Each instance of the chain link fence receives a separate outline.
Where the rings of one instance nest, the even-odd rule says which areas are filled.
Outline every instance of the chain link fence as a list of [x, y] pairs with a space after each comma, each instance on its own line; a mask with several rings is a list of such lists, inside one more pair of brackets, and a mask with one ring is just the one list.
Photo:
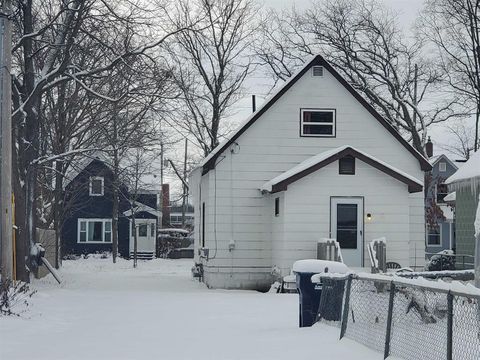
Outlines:
[[321, 275], [322, 291], [317, 320], [340, 327], [341, 337], [345, 336], [384, 354], [385, 358], [391, 355], [407, 360], [423, 359], [428, 360], [450, 359], [473, 360], [480, 360], [480, 297], [473, 292], [452, 291], [444, 282], [437, 288], [434, 282], [410, 280], [406, 279], [396, 280], [381, 275], [361, 276], [352, 274], [344, 277], [332, 277]]

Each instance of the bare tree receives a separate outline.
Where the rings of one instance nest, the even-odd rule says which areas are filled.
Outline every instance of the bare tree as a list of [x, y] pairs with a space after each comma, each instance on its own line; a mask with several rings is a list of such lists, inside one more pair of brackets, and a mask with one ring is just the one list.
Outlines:
[[[74, 82], [90, 93], [105, 100], [114, 101], [122, 97], [122, 93], [115, 94], [114, 98], [107, 98], [103, 92], [90, 85], [92, 80], [97, 82], [109, 77], [112, 71], [134, 58], [154, 56], [155, 50], [173, 35], [184, 30], [177, 28], [169, 22], [167, 6], [152, 7], [132, 1], [121, 1], [114, 4], [99, 0], [74, 0], [60, 1], [52, 0], [37, 2], [26, 0], [15, 2], [15, 7], [12, 81], [14, 140], [14, 184], [17, 201], [16, 206], [16, 217], [19, 230], [17, 255], [19, 278], [28, 281], [28, 273], [23, 265], [29, 257], [29, 250], [35, 240], [38, 165], [36, 161], [42, 154], [42, 103], [46, 92], [68, 82]], [[124, 42], [125, 28], [135, 35], [135, 46], [130, 42]]]
[[318, 0], [309, 8], [303, 11], [292, 10], [277, 14], [273, 12], [267, 15], [263, 27], [263, 44], [256, 50], [261, 64], [267, 66], [269, 72], [282, 80], [290, 76], [295, 67], [303, 63], [309, 54], [321, 53], [388, 121], [411, 141], [416, 150], [423, 154], [427, 135], [427, 128], [432, 124], [442, 122], [458, 114], [453, 110], [458, 98], [446, 98], [438, 105], [433, 105], [427, 101], [432, 92], [439, 96], [441, 76], [424, 57], [422, 41], [408, 39], [397, 24], [395, 15], [378, 2], [363, 0]]
[[255, 28], [254, 16], [256, 8], [251, 0], [180, 0], [178, 8], [180, 27], [185, 27], [186, 24], [196, 23], [196, 30], [183, 32], [178, 35], [177, 42], [171, 49], [171, 55], [174, 66], [174, 74], [176, 82], [182, 95], [182, 100], [177, 111], [174, 115], [180, 128], [193, 136], [201, 147], [205, 156], [218, 145], [222, 129], [222, 122], [232, 105], [239, 99], [242, 86], [245, 79], [252, 69], [252, 62], [248, 50], [254, 38]]
[[452, 92], [459, 95], [463, 98], [466, 109], [475, 115], [474, 150], [479, 149], [480, 92], [480, 1], [476, 0], [428, 0], [425, 7], [419, 26], [425, 38], [435, 45], [437, 50], [436, 61], [441, 71], [445, 73], [448, 89]]
[[468, 160], [470, 156], [474, 151], [475, 132], [473, 127], [470, 127], [463, 122], [458, 122], [458, 123], [447, 126], [448, 132], [450, 136], [448, 137], [449, 141], [445, 143], [439, 144], [440, 147], [459, 157], [463, 160]]

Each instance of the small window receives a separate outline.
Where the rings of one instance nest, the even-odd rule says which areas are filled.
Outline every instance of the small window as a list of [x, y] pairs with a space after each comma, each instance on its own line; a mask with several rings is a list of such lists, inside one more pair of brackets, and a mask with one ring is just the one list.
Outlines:
[[301, 109], [301, 136], [309, 137], [335, 137], [335, 110], [319, 110]]
[[277, 198], [275, 198], [275, 211], [274, 213], [276, 217], [278, 217], [280, 213], [280, 200], [277, 196]]
[[312, 69], [312, 75], [315, 77], [323, 77], [324, 71], [324, 70], [323, 66], [313, 66]]
[[89, 192], [90, 196], [103, 196], [104, 194], [104, 178], [102, 177], [90, 177]]
[[439, 165], [439, 171], [442, 172], [446, 172], [446, 163], [444, 162], [440, 162]]
[[437, 246], [441, 245], [441, 241], [440, 228], [438, 227], [436, 228], [429, 228], [428, 230], [427, 241], [427, 245], [432, 246]]
[[448, 194], [448, 188], [446, 184], [437, 184], [436, 195], [436, 199], [437, 203], [443, 203], [445, 202], [444, 199]]
[[352, 156], [346, 156], [340, 159], [339, 160], [339, 174], [346, 175], [354, 175], [355, 173], [355, 158]]
[[155, 224], [153, 223], [152, 222], [150, 227], [151, 233], [151, 237], [154, 238], [155, 236]]

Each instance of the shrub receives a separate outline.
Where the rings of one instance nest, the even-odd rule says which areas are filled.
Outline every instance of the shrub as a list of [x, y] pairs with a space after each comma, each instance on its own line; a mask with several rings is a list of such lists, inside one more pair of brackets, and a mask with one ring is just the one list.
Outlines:
[[0, 316], [6, 316], [11, 315], [20, 316], [20, 314], [26, 311], [26, 309], [29, 305], [29, 300], [33, 295], [37, 291], [30, 290], [28, 284], [20, 281], [15, 282], [11, 280], [8, 280], [0, 285]]

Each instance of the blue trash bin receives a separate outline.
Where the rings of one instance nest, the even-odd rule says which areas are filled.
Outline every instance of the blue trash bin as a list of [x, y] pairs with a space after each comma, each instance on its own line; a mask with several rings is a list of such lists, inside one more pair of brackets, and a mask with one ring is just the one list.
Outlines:
[[300, 260], [294, 263], [293, 267], [293, 271], [296, 275], [296, 283], [299, 295], [299, 327], [310, 327], [316, 322], [322, 291], [322, 283], [312, 283], [311, 279], [314, 274], [331, 272], [338, 273], [347, 273], [349, 269], [345, 264], [341, 263], [323, 260], [315, 260]]

